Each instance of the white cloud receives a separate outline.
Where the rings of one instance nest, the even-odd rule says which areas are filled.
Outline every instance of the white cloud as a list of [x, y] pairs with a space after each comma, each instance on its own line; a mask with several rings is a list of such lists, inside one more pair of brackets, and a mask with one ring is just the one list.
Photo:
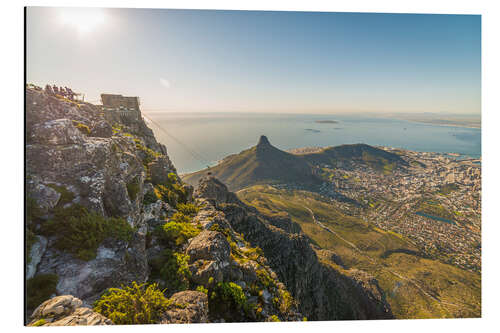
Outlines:
[[163, 78], [160, 78], [160, 84], [164, 87], [168, 89], [168, 87], [169, 89], [171, 85], [169, 81]]

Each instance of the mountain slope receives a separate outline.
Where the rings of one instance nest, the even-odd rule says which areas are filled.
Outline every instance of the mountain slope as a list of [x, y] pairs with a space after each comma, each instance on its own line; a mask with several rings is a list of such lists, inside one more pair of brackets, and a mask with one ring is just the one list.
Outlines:
[[238, 198], [247, 204], [256, 208], [261, 213], [272, 216], [288, 212], [290, 217], [320, 250], [315, 251], [321, 260], [332, 265], [338, 269], [360, 269], [375, 277], [384, 293], [393, 313], [396, 318], [413, 318], [478, 317], [481, 313], [481, 277], [478, 273], [470, 272], [425, 256], [408, 238], [394, 232], [382, 230], [356, 216], [348, 215], [337, 203], [324, 200], [319, 194], [303, 191], [278, 189], [265, 185], [257, 185], [237, 192]]
[[227, 221], [236, 232], [244, 234], [252, 246], [257, 246], [263, 250], [269, 264], [297, 301], [299, 311], [307, 316], [308, 320], [341, 320], [364, 319], [389, 319], [393, 317], [390, 305], [386, 301], [385, 293], [381, 289], [377, 280], [362, 270], [342, 270], [322, 261], [311, 246], [310, 241], [302, 231], [300, 227], [287, 216], [271, 216], [262, 214], [256, 209], [241, 202], [234, 193], [228, 191], [226, 186], [214, 177], [209, 176], [201, 179], [194, 196], [203, 202], [204, 209], [214, 209], [218, 212], [222, 213]]
[[293, 183], [314, 184], [319, 181], [314, 175], [311, 167], [307, 161], [300, 157], [281, 150], [271, 145], [266, 136], [261, 136], [257, 145], [238, 154], [230, 155], [217, 165], [208, 169], [189, 174], [183, 177], [184, 181], [192, 185], [197, 185], [198, 181], [209, 172], [223, 182], [227, 184], [230, 190], [240, 189], [250, 185], [261, 183]]
[[398, 155], [366, 144], [347, 144], [338, 146], [325, 148], [317, 152], [300, 155], [305, 160], [314, 165], [325, 164], [329, 164], [335, 166], [348, 166], [355, 162], [372, 168], [378, 171], [383, 171], [387, 172], [396, 167], [407, 166], [407, 162], [405, 161]]

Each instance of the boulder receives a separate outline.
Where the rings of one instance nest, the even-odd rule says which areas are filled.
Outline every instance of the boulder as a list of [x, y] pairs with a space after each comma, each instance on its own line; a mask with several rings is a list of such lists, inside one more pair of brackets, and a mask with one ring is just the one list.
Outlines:
[[172, 164], [168, 157], [162, 156], [157, 158], [152, 162], [148, 165], [151, 176], [151, 180], [153, 184], [160, 184], [168, 182], [168, 174], [174, 172], [175, 174], [175, 169]]
[[171, 323], [208, 323], [208, 300], [207, 295], [201, 292], [188, 290], [176, 293], [170, 298], [173, 302], [172, 306], [165, 312], [161, 322], [162, 324]]
[[37, 241], [32, 245], [31, 250], [29, 255], [31, 259], [30, 263], [27, 264], [26, 271], [26, 279], [32, 278], [36, 273], [38, 264], [41, 262], [42, 257], [45, 252], [48, 242], [46, 238], [42, 236], [37, 236]]
[[186, 254], [190, 255], [190, 261], [191, 263], [199, 259], [210, 260], [222, 263], [226, 261], [229, 265], [230, 251], [231, 251], [230, 246], [226, 238], [221, 232], [205, 230], [191, 240], [186, 250]]
[[103, 121], [98, 121], [92, 128], [90, 134], [90, 136], [95, 137], [110, 138], [113, 134], [113, 130], [111, 125], [106, 121], [102, 120]]
[[54, 208], [57, 204], [61, 196], [59, 192], [50, 187], [43, 184], [37, 181], [31, 180], [27, 180], [27, 190], [29, 197], [35, 200], [39, 208], [45, 213], [50, 209]]
[[64, 295], [62, 296], [57, 296], [46, 301], [36, 308], [31, 317], [32, 320], [28, 326], [66, 326], [89, 325], [113, 325], [112, 321], [98, 313], [95, 312], [88, 308], [81, 307], [83, 303], [80, 299], [76, 298], [71, 295]]
[[83, 134], [75, 127], [70, 119], [55, 119], [57, 120], [52, 120], [33, 126], [30, 135], [29, 142], [37, 144], [63, 145], [76, 144], [80, 144], [84, 142]]

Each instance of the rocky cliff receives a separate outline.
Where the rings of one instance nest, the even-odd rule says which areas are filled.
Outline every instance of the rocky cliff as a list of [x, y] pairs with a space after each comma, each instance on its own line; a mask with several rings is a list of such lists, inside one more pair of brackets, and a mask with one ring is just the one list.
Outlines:
[[278, 218], [261, 215], [255, 208], [246, 205], [238, 199], [234, 193], [230, 192], [224, 184], [210, 175], [201, 180], [195, 193], [196, 198], [208, 199], [214, 209], [223, 213], [230, 224], [236, 231], [242, 233], [253, 246], [258, 246], [263, 249], [264, 254], [271, 266], [299, 303], [298, 310], [307, 315], [308, 319], [315, 320], [354, 319], [384, 319], [392, 318], [391, 310], [376, 280], [363, 271], [352, 270], [344, 274], [329, 266], [320, 262], [305, 235], [301, 232], [300, 227], [287, 218]]
[[[391, 318], [390, 311], [374, 279], [359, 273], [348, 276], [321, 264], [297, 225], [286, 219], [270, 219], [240, 202], [222, 183], [211, 177], [202, 180], [194, 199], [192, 188], [180, 180], [164, 146], [157, 142], [152, 132], [142, 119], [132, 122], [102, 111], [99, 106], [71, 101], [31, 88], [26, 90], [26, 262], [27, 322], [34, 326], [53, 325], [161, 323], [302, 320], [304, 316], [315, 320]], [[137, 304], [137, 300], [150, 302], [138, 310], [136, 305], [125, 311], [127, 304]]]

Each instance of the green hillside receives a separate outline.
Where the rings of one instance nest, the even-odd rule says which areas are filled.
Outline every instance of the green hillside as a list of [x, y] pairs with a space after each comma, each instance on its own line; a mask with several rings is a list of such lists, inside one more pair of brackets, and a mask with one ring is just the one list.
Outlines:
[[401, 235], [379, 229], [356, 217], [350, 216], [333, 203], [312, 192], [279, 190], [270, 186], [258, 185], [237, 192], [238, 198], [259, 209], [262, 213], [272, 215], [286, 210], [294, 222], [299, 224], [304, 232], [318, 248], [317, 254], [322, 260], [340, 270], [361, 269], [373, 275], [379, 282], [395, 315], [399, 318], [433, 318], [476, 317], [481, 315], [481, 283], [480, 274], [471, 272], [421, 256], [417, 248], [407, 239]]
[[256, 184], [271, 183], [287, 183], [316, 184], [320, 181], [313, 174], [311, 166], [303, 159], [297, 156], [281, 150], [271, 145], [266, 137], [262, 136], [256, 146], [225, 158], [221, 163], [213, 167], [183, 176], [183, 180], [192, 185], [196, 185], [201, 177], [205, 176], [209, 172], [226, 184], [230, 190], [236, 190]]
[[340, 163], [347, 164], [354, 162], [371, 167], [376, 170], [388, 173], [396, 167], [407, 166], [407, 162], [402, 159], [399, 155], [374, 147], [364, 144], [351, 144], [325, 148], [317, 152], [301, 155], [305, 160], [314, 165], [327, 164], [336, 166]]
[[199, 180], [209, 172], [226, 184], [233, 191], [257, 184], [274, 184], [281, 183], [307, 185], [313, 185], [321, 183], [315, 171], [323, 164], [337, 166], [339, 161], [345, 166], [356, 164], [370, 167], [380, 172], [389, 173], [396, 167], [406, 166], [406, 162], [397, 155], [365, 144], [344, 145], [325, 148], [318, 152], [306, 154], [292, 154], [281, 150], [271, 145], [266, 137], [262, 136], [256, 146], [229, 156], [216, 166], [183, 176], [183, 180], [192, 185], [196, 186]]

